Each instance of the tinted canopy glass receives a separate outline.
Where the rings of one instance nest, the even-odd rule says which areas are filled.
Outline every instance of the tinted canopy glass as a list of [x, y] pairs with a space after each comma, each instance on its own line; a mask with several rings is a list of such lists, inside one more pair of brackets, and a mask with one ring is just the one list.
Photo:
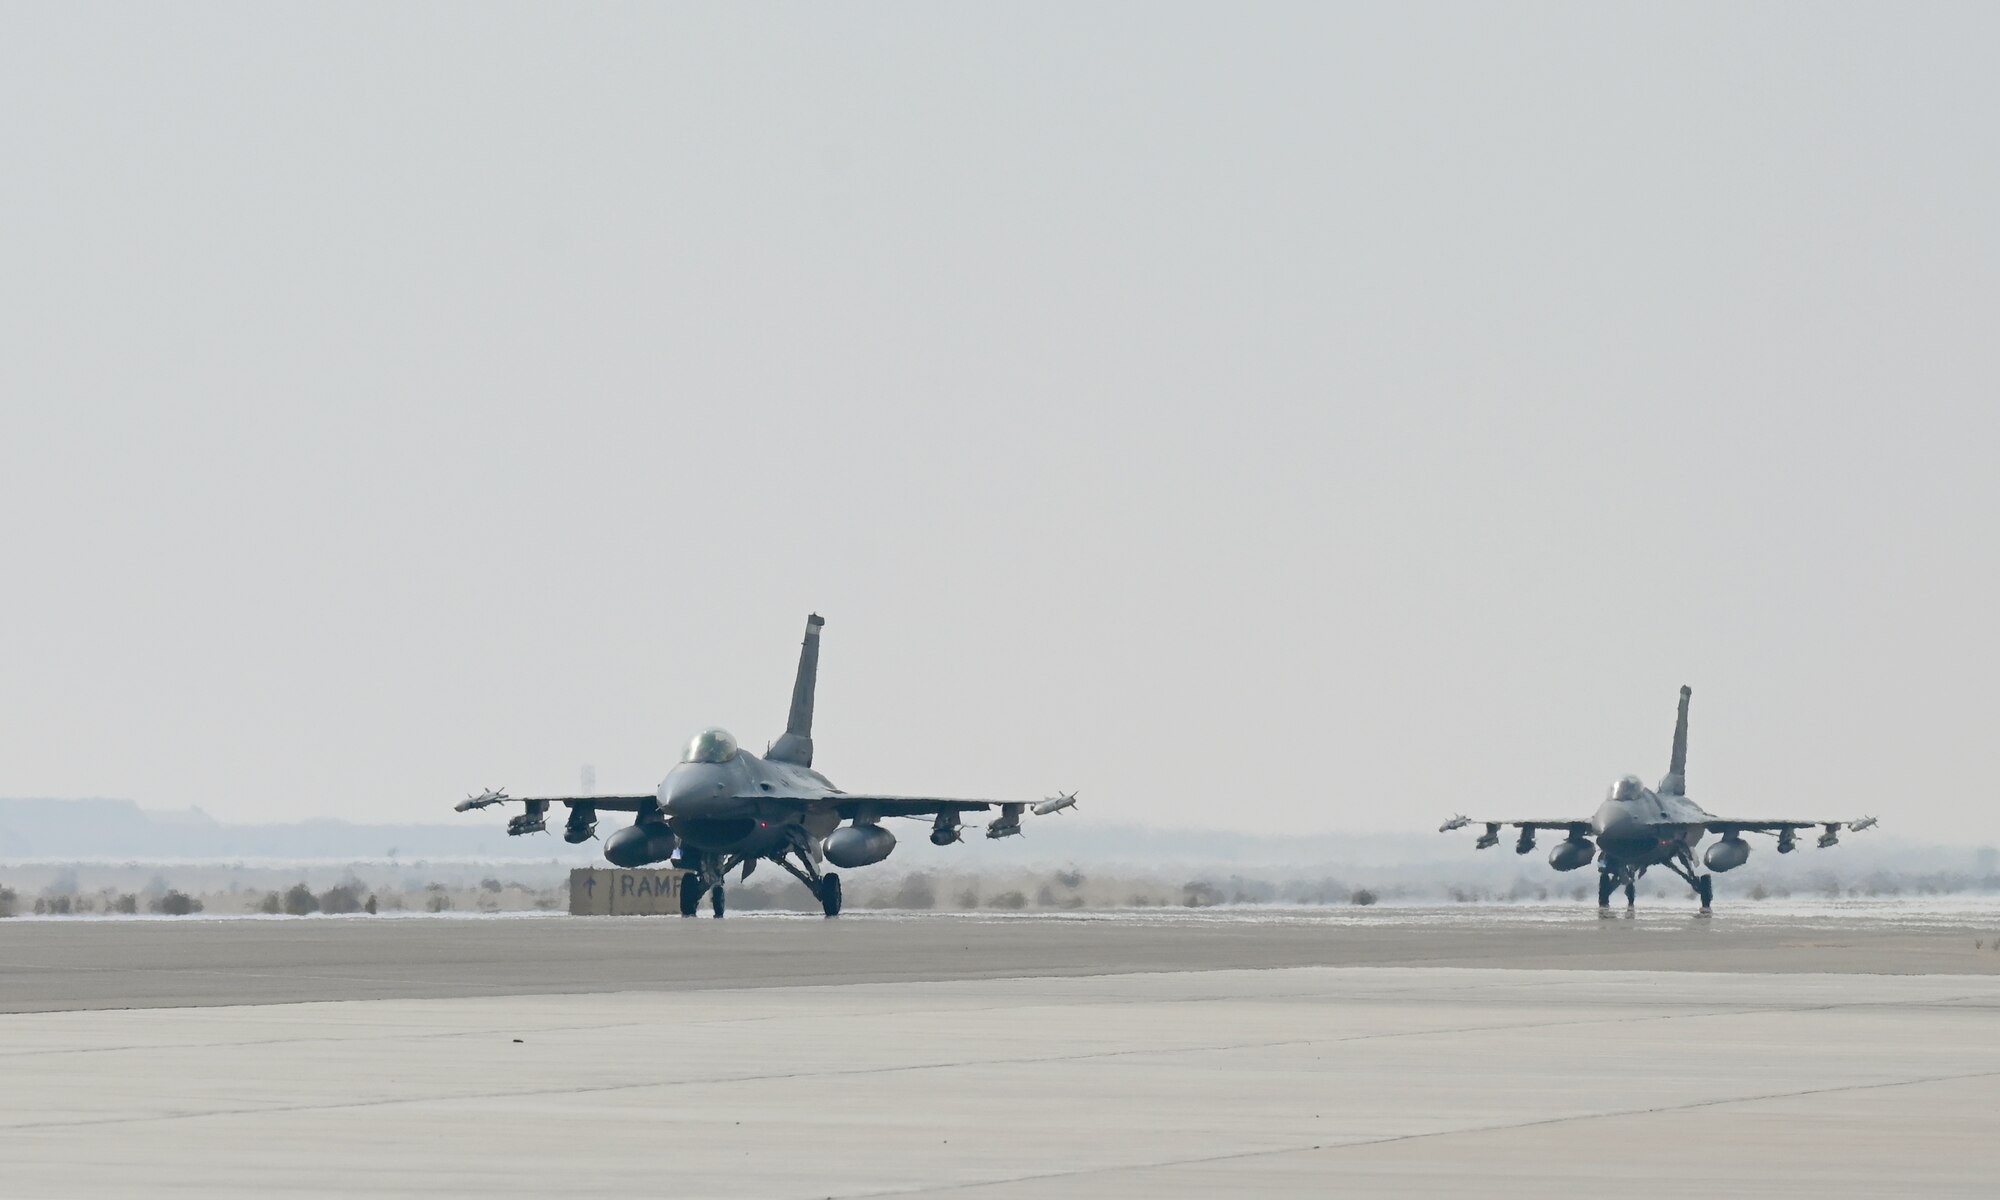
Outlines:
[[738, 743], [727, 731], [719, 728], [708, 728], [695, 735], [688, 744], [682, 760], [687, 763], [720, 763], [729, 761], [735, 757], [738, 751]]
[[1638, 777], [1628, 775], [1616, 781], [1609, 789], [1608, 798], [1615, 801], [1630, 801], [1639, 799], [1644, 791], [1644, 785]]

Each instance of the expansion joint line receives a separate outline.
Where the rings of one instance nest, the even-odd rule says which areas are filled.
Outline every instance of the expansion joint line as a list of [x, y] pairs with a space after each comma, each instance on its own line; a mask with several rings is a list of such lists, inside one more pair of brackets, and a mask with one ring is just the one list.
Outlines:
[[1879, 1090], [2000, 1077], [2000, 1069], [1866, 1083], [1850, 1084], [1695, 1101], [1677, 1105], [1664, 1105], [1396, 1135], [1345, 1142], [1261, 1149], [1187, 1158], [1011, 1176], [1006, 1178], [944, 1185], [929, 1183], [914, 1187], [845, 1194], [828, 1200], [873, 1200], [916, 1193], [964, 1192], [1018, 1184], [1245, 1161], [1286, 1155], [1337, 1152], [1403, 1143], [1499, 1132], [1507, 1132], [1626, 1117], [1676, 1113], [1768, 1101]]

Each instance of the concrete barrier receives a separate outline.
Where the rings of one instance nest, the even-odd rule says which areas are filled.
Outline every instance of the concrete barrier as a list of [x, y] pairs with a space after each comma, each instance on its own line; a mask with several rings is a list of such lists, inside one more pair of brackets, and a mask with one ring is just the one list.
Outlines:
[[618, 869], [606, 868], [576, 868], [570, 874], [570, 914], [575, 915], [679, 915], [678, 895], [683, 873], [676, 870], [657, 868]]

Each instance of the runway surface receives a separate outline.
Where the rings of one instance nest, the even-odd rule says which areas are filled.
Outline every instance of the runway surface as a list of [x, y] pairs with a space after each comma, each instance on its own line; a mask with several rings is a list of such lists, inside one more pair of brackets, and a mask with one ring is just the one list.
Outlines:
[[1685, 1196], [1690, 1187], [1733, 1196], [1990, 1196], [2000, 1157], [1990, 1118], [2000, 1095], [2000, 981], [1989, 977], [1898, 977], [1382, 968], [1300, 968], [727, 990], [24, 1014], [1, 1018], [0, 1158], [11, 1196], [517, 1196], [638, 1194], [760, 1198], [967, 1195], [998, 1197], [1431, 1196], [1544, 1196], [1602, 1175], [1620, 1196]]
[[44, 1010], [752, 987], [1316, 966], [1437, 966], [1759, 972], [2000, 973], [2000, 905], [1871, 912], [1865, 915], [1737, 910], [1699, 918], [1691, 906], [1661, 907], [1601, 919], [1593, 906], [1547, 906], [1418, 909], [1156, 910], [1093, 915], [936, 916], [861, 912], [838, 919], [743, 914], [725, 919], [536, 917], [515, 919], [333, 918], [99, 920], [76, 918], [0, 921], [0, 1013]]
[[1543, 1197], [1558, 1189], [1632, 1196], [1991, 1196], [2000, 1156], [1990, 1117], [2000, 1103], [2000, 958], [1990, 910], [1891, 918], [1694, 917], [1669, 910], [1601, 921], [1590, 912], [1158, 913], [1105, 919], [912, 917], [681, 919], [49, 921], [0, 922], [0, 1194], [29, 1197], [653, 1195], [776, 1198], [956, 1195], [1004, 1197], [1431, 1196]]

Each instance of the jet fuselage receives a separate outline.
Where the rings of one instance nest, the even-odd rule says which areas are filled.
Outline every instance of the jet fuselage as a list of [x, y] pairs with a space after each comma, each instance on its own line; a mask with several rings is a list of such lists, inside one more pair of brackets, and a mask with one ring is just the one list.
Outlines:
[[840, 823], [833, 813], [779, 819], [764, 801], [817, 800], [840, 794], [830, 781], [811, 768], [766, 760], [746, 751], [734, 750], [723, 762], [685, 761], [672, 768], [657, 788], [660, 814], [681, 844], [703, 851], [760, 855], [781, 848], [791, 839], [790, 826], [802, 825], [810, 836], [823, 839]]
[[1590, 822], [1604, 859], [1636, 866], [1663, 864], [1695, 849], [1705, 835], [1710, 815], [1684, 795], [1645, 788], [1635, 777], [1627, 777], [1614, 784], [1610, 794], [1593, 815]]

